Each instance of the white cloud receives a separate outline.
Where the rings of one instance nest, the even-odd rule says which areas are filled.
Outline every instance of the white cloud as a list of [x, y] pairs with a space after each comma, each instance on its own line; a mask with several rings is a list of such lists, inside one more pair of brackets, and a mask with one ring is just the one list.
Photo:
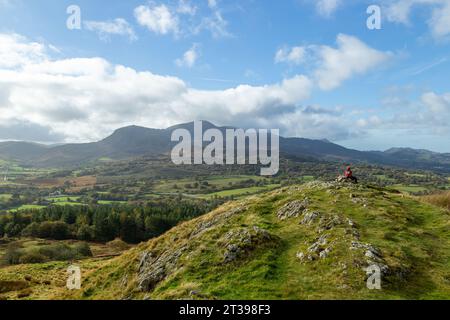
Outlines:
[[450, 0], [385, 0], [384, 11], [386, 14], [388, 21], [407, 25], [411, 25], [411, 13], [415, 8], [419, 8], [423, 9], [428, 7], [431, 8], [431, 15], [427, 22], [429, 26], [432, 36], [437, 39], [447, 38], [450, 34]]
[[211, 16], [204, 17], [199, 25], [194, 29], [194, 33], [198, 33], [202, 30], [208, 30], [211, 34], [215, 38], [229, 37], [233, 35], [228, 31], [228, 21], [223, 17], [222, 13], [218, 10], [214, 10]]
[[[247, 127], [280, 128], [283, 134], [317, 138], [341, 139], [360, 134], [364, 128], [352, 125], [352, 119], [341, 111], [314, 106], [306, 107], [301, 106], [309, 97], [315, 86], [319, 85], [324, 89], [334, 88], [349, 77], [367, 71], [386, 55], [370, 48], [354, 37], [339, 35], [337, 49], [324, 46], [307, 47], [309, 53], [315, 54], [318, 68], [313, 74], [315, 78], [303, 75], [289, 77], [278, 83], [256, 86], [240, 85], [224, 90], [207, 91], [195, 89], [179, 78], [159, 75], [146, 71], [137, 71], [122, 65], [115, 65], [100, 57], [87, 58], [55, 59], [49, 45], [30, 41], [18, 35], [0, 34], [0, 62], [0, 133], [13, 124], [17, 128], [29, 128], [38, 132], [40, 137], [77, 142], [101, 139], [117, 128], [127, 125], [140, 125], [149, 127], [162, 128], [179, 123], [205, 118], [220, 125], [231, 125]], [[193, 66], [198, 57], [198, 48], [194, 45], [191, 51], [197, 53], [184, 55], [180, 60], [181, 65]], [[42, 130], [48, 130], [46, 135]]]
[[193, 5], [187, 0], [179, 0], [177, 10], [178, 13], [193, 16], [197, 13], [197, 7]]
[[208, 4], [209, 8], [214, 9], [217, 7], [217, 0], [207, 0], [208, 2]]
[[332, 15], [338, 8], [341, 4], [341, 0], [317, 0], [316, 3], [316, 8], [319, 14], [323, 16], [328, 17]]
[[182, 58], [176, 60], [175, 62], [177, 66], [181, 67], [185, 67], [192, 68], [195, 64], [200, 55], [199, 46], [198, 44], [194, 44], [190, 49], [185, 52]]
[[109, 40], [110, 35], [115, 35], [126, 36], [132, 41], [137, 40], [137, 37], [133, 29], [127, 21], [121, 18], [116, 19], [111, 21], [85, 21], [84, 25], [87, 30], [93, 31], [98, 33], [100, 39], [105, 40]]
[[35, 42], [29, 42], [23, 37], [17, 34], [7, 35], [9, 34], [0, 34], [0, 68], [3, 67], [9, 68], [14, 67], [18, 67], [42, 61], [46, 56], [46, 48], [43, 44]]
[[[4, 34], [0, 37], [5, 45], [0, 49], [15, 58], [0, 67], [0, 129], [10, 126], [14, 123], [17, 128], [34, 128], [41, 130], [40, 136], [45, 136], [41, 131], [47, 127], [49, 137], [63, 137], [64, 140], [77, 142], [101, 139], [119, 127], [133, 124], [159, 128], [197, 119], [207, 119], [220, 124], [229, 124], [246, 126], [280, 128], [286, 132], [293, 132], [291, 121], [297, 117], [321, 117], [312, 114], [302, 112], [298, 105], [309, 97], [313, 84], [308, 77], [301, 75], [295, 76], [275, 84], [260, 86], [241, 85], [225, 90], [209, 91], [192, 88], [179, 78], [158, 75], [145, 71], [140, 72], [121, 65], [115, 65], [101, 58], [54, 59], [48, 54], [47, 45], [34, 43], [20, 36]], [[310, 128], [309, 135], [317, 133], [318, 128]]]
[[170, 33], [178, 34], [179, 30], [179, 21], [177, 16], [171, 12], [171, 11], [166, 5], [162, 4], [157, 6], [153, 5], [146, 6], [142, 5], [134, 9], [134, 13], [137, 20], [139, 24], [146, 27], [151, 31], [155, 33], [164, 35]]
[[444, 38], [450, 35], [450, 1], [446, 1], [443, 6], [439, 8], [435, 8], [432, 13], [432, 17], [429, 21], [430, 28], [433, 36], [438, 39]]
[[188, 0], [178, 0], [177, 5], [163, 4], [158, 4], [152, 3], [148, 5], [142, 5], [134, 9], [135, 17], [139, 24], [147, 28], [151, 31], [155, 33], [164, 35], [172, 33], [178, 36], [196, 35], [203, 31], [209, 31], [214, 38], [230, 37], [232, 34], [228, 30], [229, 23], [223, 15], [216, 1], [210, 1], [207, 3], [210, 14], [201, 15], [197, 14], [197, 7]]
[[315, 77], [321, 90], [329, 90], [337, 88], [344, 81], [349, 79], [353, 76], [363, 74], [387, 61], [391, 54], [373, 49], [359, 39], [355, 37], [343, 34], [339, 34], [337, 38], [337, 48], [333, 48], [328, 46], [320, 46], [316, 48], [319, 61], [319, 66], [315, 73]]
[[384, 0], [384, 12], [386, 13], [388, 21], [399, 23], [407, 25], [410, 24], [410, 16], [413, 8], [422, 5], [432, 5], [441, 4], [448, 0]]
[[423, 94], [421, 98], [422, 102], [426, 108], [426, 112], [434, 115], [438, 118], [443, 118], [448, 123], [447, 121], [450, 120], [450, 93], [442, 94], [444, 95], [439, 95], [433, 92], [428, 92]]
[[331, 90], [337, 88], [345, 81], [357, 75], [362, 75], [387, 61], [393, 55], [389, 52], [383, 52], [372, 48], [354, 36], [343, 34], [339, 34], [336, 41], [338, 43], [336, 48], [324, 45], [314, 45], [287, 47], [282, 48], [277, 51], [275, 57], [275, 63], [286, 63], [296, 66], [303, 64], [312, 70], [312, 77], [321, 90]]
[[298, 47], [287, 48], [287, 47], [279, 49], [276, 53], [275, 58], [275, 62], [278, 63], [287, 63], [295, 65], [299, 65], [304, 62], [306, 51], [305, 47], [296, 46]]

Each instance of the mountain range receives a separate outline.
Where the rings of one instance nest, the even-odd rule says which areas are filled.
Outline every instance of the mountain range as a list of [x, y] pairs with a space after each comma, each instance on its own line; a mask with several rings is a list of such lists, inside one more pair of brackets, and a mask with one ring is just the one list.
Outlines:
[[[25, 165], [37, 167], [71, 167], [83, 165], [104, 158], [115, 160], [122, 160], [145, 156], [168, 156], [174, 144], [171, 140], [171, 135], [174, 130], [182, 128], [193, 132], [194, 123], [190, 122], [165, 129], [154, 129], [135, 126], [131, 126], [118, 129], [111, 135], [101, 141], [89, 143], [56, 145], [52, 146], [28, 142], [0, 142], [0, 159], [18, 162]], [[412, 169], [423, 169], [443, 173], [450, 173], [450, 154], [405, 148], [395, 148], [384, 151], [360, 151], [346, 148], [326, 140], [315, 140], [300, 138], [292, 138], [280, 137], [280, 151], [282, 157], [309, 161], [318, 159], [324, 161], [336, 161], [350, 163], [356, 163], [361, 162], [373, 164], [394, 166]], [[211, 123], [204, 121], [203, 126], [204, 130], [216, 128], [222, 131], [231, 127], [218, 127]]]

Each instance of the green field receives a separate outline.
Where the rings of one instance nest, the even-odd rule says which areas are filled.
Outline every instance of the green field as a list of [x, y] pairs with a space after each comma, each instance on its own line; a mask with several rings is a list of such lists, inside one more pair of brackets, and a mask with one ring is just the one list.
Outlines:
[[209, 198], [220, 197], [234, 197], [238, 198], [243, 197], [261, 192], [273, 190], [274, 189], [280, 187], [280, 185], [276, 184], [272, 184], [274, 185], [269, 185], [261, 187], [253, 187], [238, 189], [228, 190], [217, 192], [212, 193], [205, 195], [199, 195], [199, 197], [207, 199]]
[[379, 180], [384, 181], [395, 182], [395, 179], [390, 178], [385, 175], [376, 175], [376, 176]]
[[98, 204], [103, 205], [110, 205], [121, 204], [125, 204], [128, 202], [124, 201], [116, 201], [104, 200], [100, 200], [99, 199]]
[[402, 185], [394, 185], [391, 187], [402, 192], [410, 193], [414, 193], [427, 191], [427, 188], [425, 187], [420, 186], [416, 185], [408, 185], [410, 186]]
[[57, 197], [50, 197], [46, 199], [47, 201], [51, 202], [52, 205], [59, 206], [79, 206], [84, 204], [79, 202], [80, 197], [74, 196], [59, 196]]
[[28, 205], [23, 205], [17, 208], [15, 208], [8, 211], [12, 212], [16, 212], [26, 210], [36, 210], [45, 208], [45, 206], [37, 205], [32, 205], [26, 204]]
[[[253, 176], [243, 175], [241, 176], [215, 176], [206, 178], [201, 180], [189, 178], [184, 179], [172, 180], [161, 180], [155, 185], [154, 190], [157, 193], [178, 193], [181, 189], [192, 191], [191, 193], [195, 193], [195, 190], [199, 190], [201, 188], [192, 188], [196, 183], [200, 185], [206, 181], [208, 189], [229, 189], [237, 185], [246, 181], [251, 180], [257, 182], [266, 180], [266, 178], [259, 176]], [[186, 188], [189, 184], [191, 188]], [[240, 189], [237, 186], [236, 189]]]
[[12, 196], [11, 194], [0, 194], [0, 202], [8, 201]]
[[62, 196], [58, 197], [50, 197], [45, 200], [56, 203], [63, 202], [76, 202], [78, 201], [80, 197], [74, 196], [75, 197], [65, 196]]

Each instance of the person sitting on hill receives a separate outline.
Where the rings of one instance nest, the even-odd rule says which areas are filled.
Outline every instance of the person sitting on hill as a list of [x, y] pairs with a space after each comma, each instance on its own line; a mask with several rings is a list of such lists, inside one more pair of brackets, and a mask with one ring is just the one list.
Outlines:
[[344, 175], [346, 179], [351, 181], [355, 183], [358, 183], [358, 179], [354, 176], [353, 177], [353, 173], [350, 166], [349, 166], [344, 173]]

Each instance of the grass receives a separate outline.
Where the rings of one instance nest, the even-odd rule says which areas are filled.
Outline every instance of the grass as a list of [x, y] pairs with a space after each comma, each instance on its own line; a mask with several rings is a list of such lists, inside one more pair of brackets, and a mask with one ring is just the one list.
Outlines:
[[382, 181], [386, 181], [393, 182], [396, 180], [391, 178], [390, 178], [385, 175], [376, 175], [376, 177]]
[[50, 197], [46, 199], [47, 201], [56, 202], [54, 203], [63, 202], [76, 202], [78, 201], [80, 197], [75, 196], [75, 197], [64, 196], [60, 196], [58, 197]]
[[121, 204], [125, 204], [128, 202], [124, 201], [120, 201], [104, 200], [100, 200], [99, 199], [98, 204], [103, 205], [108, 205]]
[[391, 187], [402, 192], [411, 193], [423, 192], [429, 190], [425, 187], [424, 187], [417, 185], [406, 185], [396, 184]]
[[0, 202], [4, 202], [9, 200], [12, 196], [11, 194], [0, 194]]
[[446, 191], [448, 192], [444, 192], [432, 195], [426, 196], [421, 197], [422, 200], [428, 203], [430, 203], [436, 206], [441, 207], [450, 211], [450, 191]]
[[52, 205], [59, 206], [81, 206], [85, 204], [78, 202], [80, 198], [80, 197], [75, 196], [69, 197], [71, 196], [61, 196], [57, 197], [50, 197], [46, 199], [48, 201], [52, 203]]
[[239, 198], [258, 193], [271, 190], [280, 187], [280, 185], [276, 184], [271, 184], [273, 185], [269, 185], [261, 187], [253, 187], [238, 189], [228, 190], [217, 192], [210, 193], [206, 195], [199, 195], [198, 197], [204, 198], [225, 197], [232, 197]]
[[185, 178], [187, 179], [169, 180], [163, 180], [158, 182], [155, 186], [154, 191], [157, 192], [163, 193], [178, 192], [178, 189], [174, 189], [174, 184], [181, 188], [188, 184], [193, 185], [196, 183], [200, 183], [204, 181], [207, 181], [210, 187], [214, 187], [220, 189], [229, 188], [234, 185], [251, 179], [255, 181], [262, 181], [266, 179], [260, 176], [250, 176], [242, 175], [240, 176], [215, 176], [206, 178], [200, 181], [193, 179]]
[[27, 204], [20, 206], [20, 207], [9, 210], [11, 212], [16, 212], [26, 210], [36, 210], [45, 208], [46, 206], [39, 205]]
[[[201, 293], [202, 297], [220, 299], [249, 299], [253, 300], [282, 299], [450, 299], [450, 221], [449, 214], [437, 207], [387, 189], [352, 185], [340, 187], [313, 183], [302, 186], [286, 187], [238, 201], [228, 203], [211, 213], [180, 225], [158, 238], [142, 244], [119, 257], [108, 261], [85, 260], [80, 262], [83, 272], [83, 288], [81, 292], [67, 292], [57, 286], [33, 290], [32, 299], [52, 298], [65, 299], [118, 299], [127, 298], [140, 299], [145, 297], [151, 299], [188, 299], [192, 290]], [[301, 224], [302, 216], [282, 221], [277, 218], [277, 211], [289, 202], [309, 198], [309, 210], [321, 212], [322, 217], [338, 215], [344, 221], [351, 219], [357, 227], [362, 243], [370, 243], [381, 250], [385, 263], [389, 265], [392, 275], [382, 279], [382, 291], [369, 291], [366, 286], [366, 276], [361, 264], [365, 261], [364, 251], [349, 250], [353, 238], [348, 232], [351, 228], [345, 223], [326, 231], [333, 246], [330, 256], [326, 259], [301, 263], [295, 255], [300, 251], [304, 252], [318, 237], [318, 221], [310, 225]], [[147, 293], [137, 290], [137, 267], [144, 252], [173, 253], [180, 248], [187, 248], [176, 263], [177, 268]], [[244, 229], [252, 230], [254, 225], [267, 230], [271, 235], [271, 240], [252, 245], [242, 257], [231, 263], [222, 263], [229, 233]], [[32, 273], [41, 276], [58, 279], [64, 270], [61, 264], [44, 264], [37, 266], [25, 266], [0, 269], [0, 279], [16, 280], [26, 274]], [[198, 234], [193, 231], [204, 225], [211, 226]], [[14, 297], [14, 293], [9, 293], [7, 297]]]

